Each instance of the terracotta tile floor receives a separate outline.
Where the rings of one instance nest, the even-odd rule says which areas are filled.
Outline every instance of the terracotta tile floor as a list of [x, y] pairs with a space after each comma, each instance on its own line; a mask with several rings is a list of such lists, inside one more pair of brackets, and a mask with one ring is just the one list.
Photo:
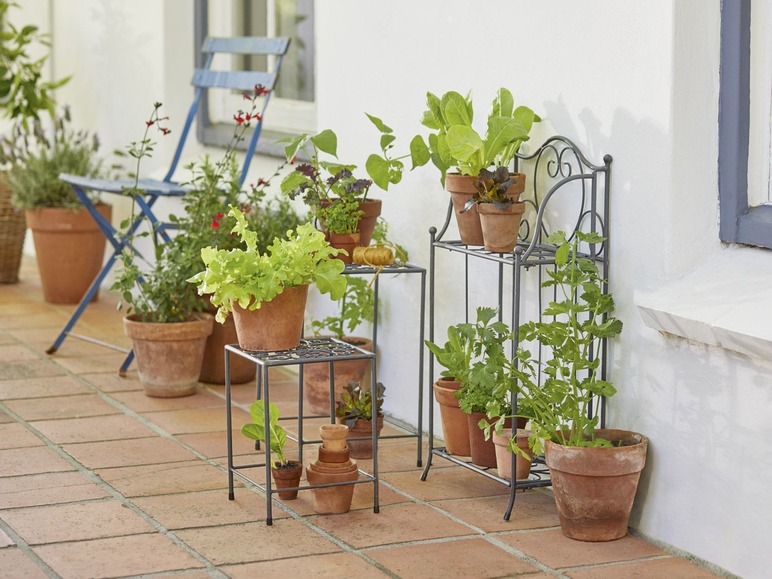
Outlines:
[[[237, 482], [235, 501], [228, 501], [223, 387], [202, 385], [197, 395], [172, 401], [146, 398], [133, 368], [125, 379], [116, 374], [122, 355], [70, 337], [53, 357], [44, 354], [74, 307], [44, 304], [33, 263], [26, 261], [19, 285], [0, 285], [0, 577], [113, 577], [117, 576], [246, 577], [465, 577], [544, 576], [608, 578], [625, 577], [708, 577], [712, 574], [633, 535], [604, 545], [576, 542], [562, 537], [552, 497], [546, 489], [519, 493], [511, 521], [501, 519], [507, 500], [505, 488], [437, 458], [426, 482], [415, 465], [416, 446], [412, 439], [382, 441], [380, 452], [380, 514], [372, 513], [372, 484], [356, 485], [352, 511], [346, 515], [321, 516], [314, 513], [309, 492], [301, 492], [297, 500], [274, 505], [274, 525], [265, 526], [266, 503], [260, 492]], [[127, 347], [113, 298], [106, 291], [75, 330]], [[291, 374], [278, 374], [272, 381], [272, 396], [284, 407], [291, 404], [294, 385]], [[235, 453], [243, 456], [255, 453], [252, 442], [235, 433]], [[252, 400], [252, 385], [234, 387], [234, 400], [247, 404]], [[233, 413], [236, 428], [249, 416], [242, 409]]]

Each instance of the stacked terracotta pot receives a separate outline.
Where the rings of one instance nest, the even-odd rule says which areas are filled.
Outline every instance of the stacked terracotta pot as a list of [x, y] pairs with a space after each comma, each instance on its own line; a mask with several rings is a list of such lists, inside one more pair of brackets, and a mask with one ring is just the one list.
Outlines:
[[[310, 485], [314, 485], [354, 481], [358, 479], [358, 470], [356, 461], [350, 458], [350, 453], [347, 441], [349, 430], [346, 425], [336, 424], [325, 424], [320, 429], [322, 442], [318, 450], [318, 459], [306, 468], [306, 477]], [[335, 514], [349, 512], [353, 498], [354, 484], [312, 489], [314, 510], [321, 514]]]

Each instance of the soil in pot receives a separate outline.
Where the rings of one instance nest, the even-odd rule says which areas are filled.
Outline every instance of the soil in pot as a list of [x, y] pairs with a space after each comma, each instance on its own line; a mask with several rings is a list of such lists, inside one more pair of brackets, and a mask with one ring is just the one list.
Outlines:
[[545, 447], [545, 461], [550, 470], [552, 485], [563, 534], [570, 538], [585, 541], [611, 541], [625, 536], [641, 472], [645, 464], [648, 444], [648, 439], [643, 435], [628, 431], [609, 429], [598, 429], [595, 434], [616, 444], [613, 448], [571, 447], [557, 444], [547, 441]]
[[[329, 363], [325, 362], [304, 364], [303, 373], [304, 402], [307, 409], [316, 414], [323, 415], [330, 415], [330, 386]], [[349, 381], [358, 381], [363, 389], [369, 389], [371, 364], [369, 359], [334, 362], [334, 373], [335, 398], [333, 402], [333, 409]], [[358, 347], [367, 351], [373, 351], [372, 339], [343, 336], [342, 341]]]
[[[52, 303], [74, 304], [80, 301], [100, 271], [103, 262], [106, 239], [87, 209], [75, 210], [56, 208], [44, 208], [26, 212], [26, 220], [33, 234], [36, 255], [45, 301]], [[96, 209], [109, 222], [112, 214], [112, 206], [105, 204], [97, 204]], [[96, 292], [92, 301], [96, 301], [99, 296]]]
[[443, 436], [446, 452], [454, 455], [465, 456], [470, 456], [469, 426], [466, 414], [460, 409], [458, 400], [454, 394], [460, 387], [461, 383], [451, 378], [443, 377], [434, 384], [434, 396], [439, 405]]
[[207, 335], [211, 333], [214, 320], [212, 314], [200, 313], [193, 321], [174, 323], [157, 323], [140, 321], [135, 314], [128, 316], [123, 319], [125, 333], [131, 338], [139, 376], [147, 396], [166, 398], [187, 396], [196, 392]]
[[308, 292], [308, 285], [301, 285], [286, 289], [271, 300], [263, 303], [259, 309], [254, 310], [244, 309], [236, 303], [233, 304], [233, 316], [239, 345], [242, 349], [250, 351], [273, 351], [294, 349], [298, 347], [302, 336], [304, 316]]
[[[299, 486], [303, 468], [302, 464], [296, 461], [288, 461], [271, 469], [276, 489], [290, 488]], [[284, 500], [292, 500], [297, 498], [298, 490], [278, 492], [278, 496]]]

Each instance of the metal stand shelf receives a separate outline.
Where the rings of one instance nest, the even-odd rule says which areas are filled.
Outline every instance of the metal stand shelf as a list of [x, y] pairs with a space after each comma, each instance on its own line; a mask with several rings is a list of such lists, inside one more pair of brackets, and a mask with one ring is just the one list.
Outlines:
[[[435, 319], [435, 303], [436, 251], [440, 250], [464, 256], [465, 321], [469, 321], [470, 306], [489, 305], [470, 302], [470, 259], [497, 263], [497, 300], [500, 321], [503, 317], [502, 307], [506, 303], [511, 309], [510, 325], [516, 337], [510, 347], [513, 360], [518, 346], [517, 340], [522, 306], [525, 301], [523, 283], [524, 272], [533, 268], [538, 272], [537, 283], [541, 285], [543, 268], [554, 266], [556, 247], [544, 241], [552, 230], [600, 232], [606, 239], [604, 243], [587, 247], [584, 255], [597, 263], [603, 277], [608, 280], [609, 231], [608, 227], [611, 156], [605, 155], [602, 166], [590, 163], [577, 146], [565, 137], [556, 136], [549, 139], [531, 155], [518, 154], [514, 167], [527, 174], [528, 189], [523, 196], [527, 210], [520, 227], [518, 244], [512, 253], [493, 253], [481, 247], [464, 245], [460, 240], [443, 240], [451, 221], [454, 206], [449, 202], [444, 224], [438, 233], [435, 227], [430, 228], [429, 327], [429, 340], [434, 341]], [[516, 480], [514, 459], [510, 480], [502, 478], [487, 469], [446, 452], [445, 448], [434, 448], [434, 404], [429, 404], [429, 450], [427, 463], [420, 477], [426, 481], [434, 455], [496, 481], [510, 488], [509, 500], [503, 518], [509, 520], [514, 504], [517, 489], [551, 486], [548, 470], [542, 457], [537, 457], [528, 480]], [[511, 295], [504, 296], [505, 267], [511, 268]], [[606, 343], [598, 354], [602, 376], [606, 374]], [[429, 351], [429, 384], [434, 382], [434, 357]], [[542, 294], [540, 288], [537, 292], [538, 312], [543, 311]], [[601, 399], [601, 425], [605, 424], [605, 400]], [[570, 224], [552, 228], [546, 221], [553, 221], [558, 224]], [[518, 406], [514, 394], [511, 402], [514, 410]]]
[[[300, 347], [291, 350], [264, 352], [246, 351], [235, 345], [225, 345], [225, 380], [229, 499], [234, 501], [234, 475], [264, 491], [266, 496], [266, 525], [272, 525], [272, 496], [280, 490], [272, 488], [270, 444], [265, 444], [265, 461], [261, 463], [234, 465], [233, 448], [231, 384], [230, 375], [230, 356], [234, 354], [252, 361], [259, 367], [257, 379], [257, 398], [262, 397], [265, 403], [266, 440], [271, 440], [268, 433], [270, 396], [269, 377], [269, 368], [277, 366], [298, 365], [300, 369], [298, 415], [286, 419], [297, 419], [298, 437], [288, 437], [298, 443], [299, 462], [303, 462], [303, 445], [321, 442], [318, 440], [305, 440], [303, 434], [303, 422], [304, 418], [303, 411], [303, 388], [302, 373], [303, 365], [309, 363], [330, 362], [330, 386], [331, 396], [334, 391], [334, 377], [333, 370], [335, 362], [341, 361], [363, 359], [369, 360], [371, 364], [371, 387], [376, 384], [375, 354], [331, 338], [311, 338], [302, 340]], [[379, 513], [378, 440], [377, 428], [373, 428], [372, 438], [373, 452], [373, 463], [372, 474], [359, 470], [360, 475], [365, 477], [355, 481], [317, 485], [309, 485], [283, 490], [304, 490], [334, 486], [370, 483], [374, 484], [373, 503], [373, 512]], [[244, 474], [241, 470], [263, 467], [265, 471], [266, 483], [262, 484]], [[334, 415], [330, 415], [330, 422], [334, 423]]]
[[373, 352], [377, 351], [378, 337], [378, 311], [380, 280], [381, 275], [420, 274], [420, 302], [418, 350], [418, 388], [417, 411], [417, 426], [413, 434], [401, 434], [381, 435], [380, 439], [405, 438], [417, 438], [417, 466], [421, 467], [423, 463], [422, 457], [423, 425], [423, 416], [424, 370], [425, 303], [426, 281], [426, 269], [412, 264], [407, 263], [400, 266], [391, 266], [377, 267], [354, 264], [348, 264], [343, 273], [347, 275], [374, 275], [373, 288], [374, 292], [373, 330], [372, 334]]

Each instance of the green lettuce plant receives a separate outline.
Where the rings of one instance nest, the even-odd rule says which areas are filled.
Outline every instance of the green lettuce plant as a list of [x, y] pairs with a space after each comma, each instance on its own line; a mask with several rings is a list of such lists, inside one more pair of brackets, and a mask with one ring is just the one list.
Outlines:
[[493, 101], [487, 120], [485, 134], [481, 135], [473, 128], [474, 112], [471, 96], [464, 96], [452, 90], [439, 97], [428, 91], [426, 100], [427, 108], [420, 122], [431, 131], [425, 143], [422, 138], [411, 143], [411, 153], [414, 165], [428, 156], [440, 172], [443, 185], [447, 171], [454, 167], [460, 174], [477, 177], [482, 169], [510, 166], [523, 141], [529, 140], [529, 133], [534, 123], [542, 120], [527, 106], [515, 106], [511, 91], [500, 87]]
[[329, 293], [332, 299], [337, 300], [343, 296], [347, 282], [342, 273], [345, 266], [336, 256], [341, 252], [329, 246], [323, 234], [308, 223], [299, 226], [293, 231], [287, 232], [287, 238], [274, 240], [265, 253], [258, 251], [256, 243], [258, 233], [249, 229], [247, 220], [238, 208], [232, 206], [227, 214], [237, 221], [232, 230], [241, 240], [242, 245], [232, 249], [220, 249], [208, 246], [200, 251], [205, 269], [188, 280], [196, 284], [200, 295], [210, 294], [211, 304], [218, 308], [217, 320], [223, 322], [235, 301], [243, 308], [253, 310], [260, 308], [263, 302], [270, 301], [287, 288], [314, 283], [321, 293]]

